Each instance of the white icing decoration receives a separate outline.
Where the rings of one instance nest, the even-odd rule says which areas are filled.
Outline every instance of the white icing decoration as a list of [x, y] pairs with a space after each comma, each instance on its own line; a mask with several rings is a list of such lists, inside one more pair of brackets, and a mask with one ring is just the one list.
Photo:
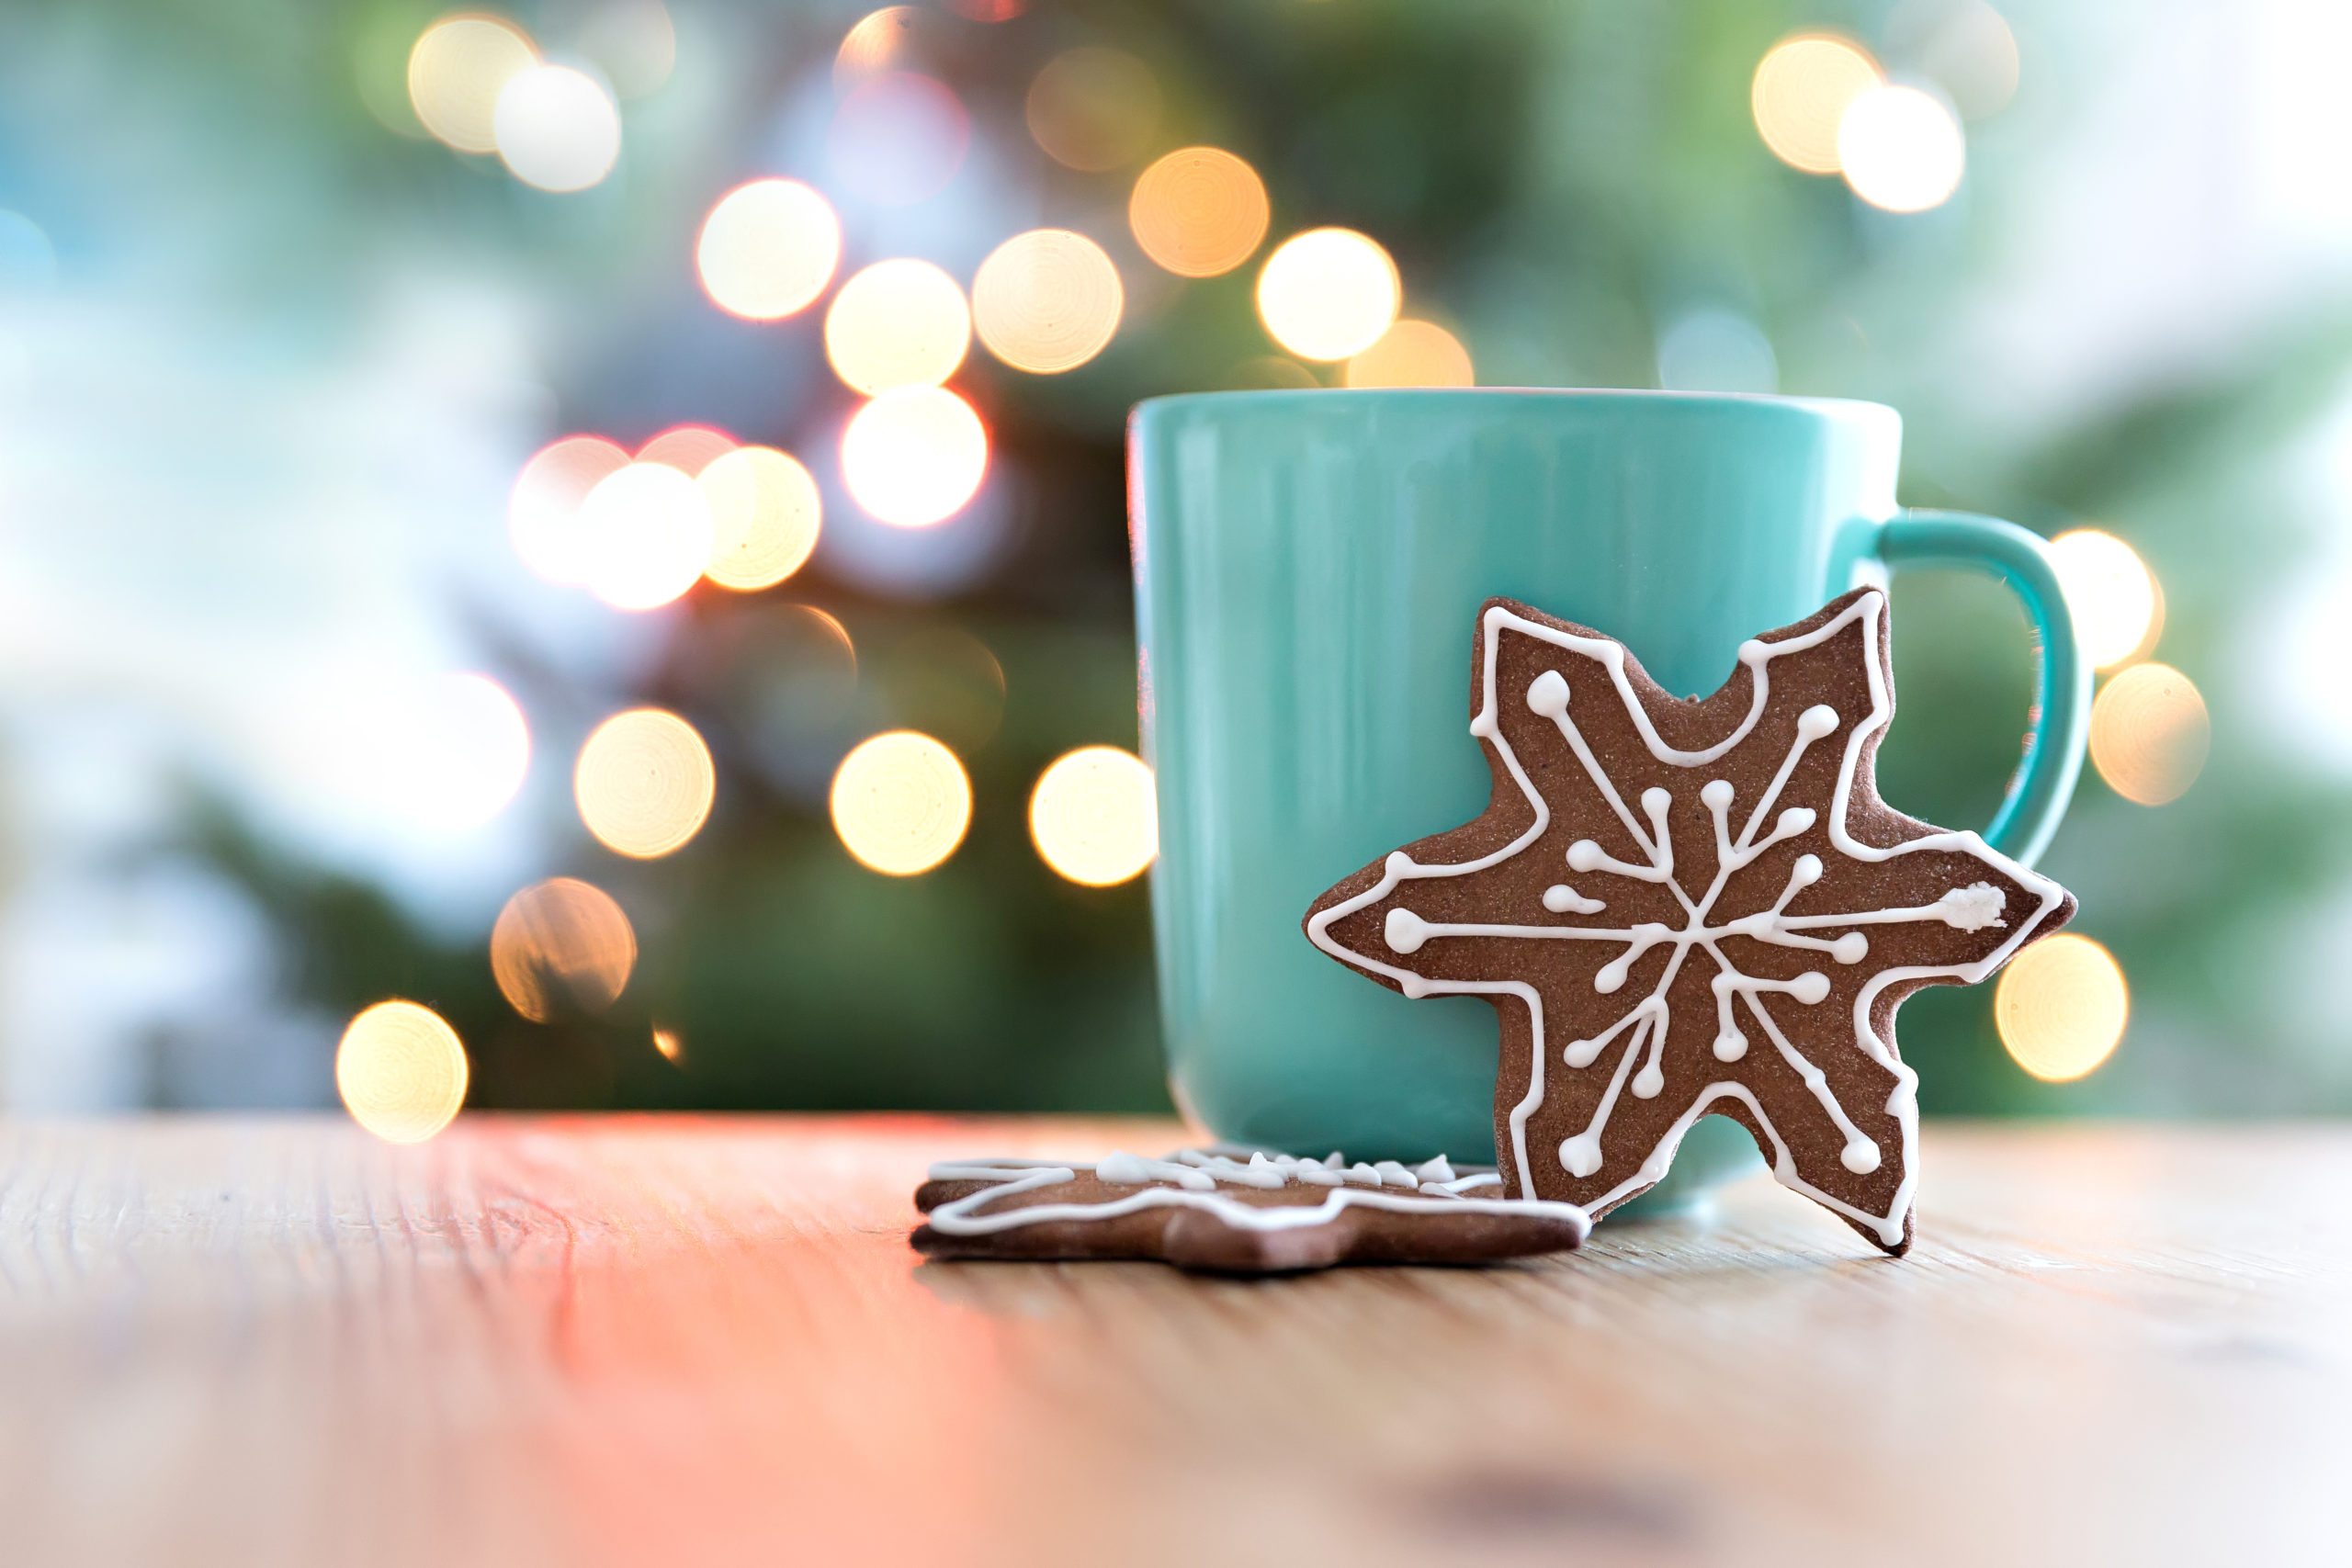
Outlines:
[[[1824, 1075], [1788, 1043], [1761, 998], [1784, 993], [1801, 1005], [1816, 1005], [1829, 991], [1826, 976], [1813, 970], [1788, 983], [1758, 979], [1738, 972], [1718, 945], [1727, 934], [1824, 953], [1835, 964], [1856, 964], [1869, 952], [1868, 936], [1850, 929], [1832, 941], [1804, 934], [1815, 929], [1935, 919], [1966, 931], [2006, 926], [2003, 892], [1986, 881], [1952, 890], [1928, 907], [1790, 917], [1785, 906], [1824, 873], [1818, 856], [1798, 856], [1788, 886], [1770, 909], [1711, 925], [1708, 917], [1730, 875], [1775, 844], [1813, 829], [1817, 814], [1804, 807], [1782, 810], [1762, 840], [1757, 836], [1807, 747], [1837, 731], [1842, 717], [1825, 704], [1799, 715], [1794, 742], [1735, 840], [1729, 823], [1736, 792], [1727, 780], [1709, 778], [1698, 792], [1714, 824], [1715, 877], [1696, 900], [1675, 880], [1666, 789], [1652, 785], [1640, 800], [1649, 830], [1637, 820], [1569, 716], [1570, 685], [1553, 670], [1530, 683], [1527, 706], [1555, 723], [1594, 786], [1649, 863], [1626, 863], [1583, 838], [1566, 852], [1569, 869], [1663, 884], [1687, 912], [1683, 930], [1648, 923], [1621, 928], [1430, 923], [1401, 908], [1391, 910], [1383, 932], [1392, 952], [1409, 954], [1432, 939], [1466, 936], [1622, 942], [1626, 947], [1596, 976], [1596, 989], [1613, 994], [1644, 951], [1670, 943], [1674, 950], [1656, 987], [1597, 1039], [1570, 1041], [1561, 1054], [1569, 1069], [1588, 1068], [1621, 1035], [1626, 1038], [1591, 1125], [1561, 1145], [1562, 1164], [1580, 1179], [1600, 1168], [1600, 1139], [1637, 1056], [1648, 1058], [1630, 1087], [1638, 1099], [1660, 1093], [1668, 1014], [1665, 994], [1693, 947], [1713, 960], [1719, 1025], [1712, 1054], [1722, 1062], [1740, 1060], [1750, 1044], [1739, 1023], [1740, 1000], [1845, 1135], [1842, 1163], [1859, 1174], [1877, 1168], [1883, 1157], [1827, 1090]], [[1396, 981], [1409, 998], [1439, 994], [1514, 995], [1530, 1009], [1532, 1046], [1529, 1087], [1508, 1118], [1523, 1201], [1532, 1201], [1525, 1122], [1543, 1100], [1547, 1057], [1541, 996], [1526, 982], [1434, 980], [1339, 945], [1329, 934], [1332, 923], [1388, 897], [1401, 882], [1463, 875], [1498, 865], [1538, 841], [1552, 816], [1496, 722], [1498, 637], [1507, 628], [1598, 661], [1653, 758], [1676, 768], [1702, 768], [1727, 754], [1754, 730], [1768, 707], [1771, 660], [1818, 646], [1859, 621], [1871, 710], [1849, 729], [1826, 829], [1832, 847], [1846, 859], [1871, 863], [1928, 850], [1968, 853], [2034, 894], [2039, 906], [1993, 953], [1972, 964], [1894, 966], [1871, 977], [1853, 1005], [1855, 1043], [1896, 1077], [1886, 1109], [1902, 1128], [1904, 1177], [1886, 1214], [1870, 1214], [1801, 1180], [1788, 1145], [1746, 1086], [1724, 1080], [1707, 1085], [1630, 1177], [1591, 1205], [1602, 1209], [1662, 1178], [1686, 1130], [1719, 1099], [1744, 1101], [1776, 1148], [1775, 1174], [1784, 1184], [1870, 1227], [1889, 1246], [1901, 1245], [1917, 1180], [1917, 1077], [1875, 1033], [1870, 1010], [1886, 986], [1915, 977], [1978, 982], [1999, 967], [2064, 896], [2059, 886], [1992, 850], [1974, 831], [1942, 831], [1883, 849], [1852, 839], [1847, 822], [1862, 750], [1893, 714], [1877, 647], [1884, 595], [1873, 590], [1814, 631], [1777, 641], [1745, 640], [1737, 655], [1753, 677], [1750, 710], [1727, 738], [1702, 750], [1680, 750], [1663, 742], [1625, 672], [1626, 649], [1611, 638], [1575, 636], [1491, 605], [1483, 618], [1483, 703], [1470, 732], [1489, 742], [1533, 811], [1533, 823], [1510, 844], [1471, 862], [1421, 866], [1401, 851], [1389, 854], [1377, 885], [1312, 917], [1306, 929], [1315, 944], [1340, 961]], [[1543, 902], [1555, 913], [1598, 913], [1570, 889], [1549, 889]], [[1553, 890], [1578, 901], [1554, 908]]]
[[[1466, 1196], [1476, 1189], [1500, 1184], [1499, 1174], [1490, 1169], [1458, 1174], [1442, 1155], [1410, 1168], [1394, 1160], [1342, 1166], [1340, 1154], [1320, 1161], [1254, 1151], [1246, 1163], [1215, 1151], [1185, 1149], [1161, 1161], [1116, 1151], [1093, 1164], [1013, 1158], [986, 1158], [933, 1164], [931, 1179], [983, 1181], [990, 1184], [930, 1212], [925, 1223], [944, 1235], [979, 1235], [1051, 1221], [1100, 1221], [1162, 1205], [1204, 1209], [1235, 1227], [1267, 1232], [1326, 1224], [1349, 1206], [1410, 1213], [1453, 1212], [1547, 1217], [1572, 1223], [1580, 1239], [1589, 1227], [1585, 1210], [1558, 1201]], [[1084, 1171], [1110, 1185], [1137, 1185], [1137, 1191], [1105, 1203], [1046, 1202], [986, 1213], [978, 1211], [1005, 1198], [1073, 1182]], [[1332, 1190], [1320, 1204], [1252, 1205], [1221, 1194], [1220, 1183], [1272, 1190], [1293, 1182]]]

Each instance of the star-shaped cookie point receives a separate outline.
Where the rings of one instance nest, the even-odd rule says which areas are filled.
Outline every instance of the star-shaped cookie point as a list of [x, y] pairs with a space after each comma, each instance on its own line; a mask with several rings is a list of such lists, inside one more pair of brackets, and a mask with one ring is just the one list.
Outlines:
[[1747, 1126], [1781, 1181], [1823, 1203], [1892, 1254], [1909, 1247], [1916, 1168], [1916, 1076], [1895, 1049], [1894, 1012], [1921, 986], [1975, 982], [2073, 916], [2072, 896], [1968, 832], [1941, 829], [1892, 810], [1874, 788], [1874, 753], [1894, 710], [1885, 594], [1862, 588], [1795, 624], [1742, 643], [1735, 672], [1712, 697], [1682, 700], [1664, 692], [1615, 639], [1505, 599], [1481, 608], [1474, 648], [1471, 728], [1495, 777], [1491, 804], [1475, 821], [1396, 851], [1330, 888], [1306, 913], [1306, 933], [1325, 953], [1408, 996], [1481, 995], [1498, 1008], [1503, 1040], [1495, 1105], [1498, 1163], [1511, 1195], [1572, 1201], [1598, 1217], [1662, 1179], [1684, 1132], [1703, 1113], [1727, 1114]]

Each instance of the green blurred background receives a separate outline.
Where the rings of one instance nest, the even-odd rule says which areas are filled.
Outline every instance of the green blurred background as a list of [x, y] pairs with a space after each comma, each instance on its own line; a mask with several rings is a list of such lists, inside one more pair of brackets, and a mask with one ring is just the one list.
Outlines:
[[[1776, 0], [1215, 0], [901, 6], [883, 68], [943, 83], [968, 124], [938, 190], [873, 195], [860, 135], [920, 163], [939, 128], [844, 120], [863, 76], [835, 57], [866, 6], [635, 0], [506, 6], [520, 30], [616, 90], [623, 141], [607, 178], [557, 195], [424, 135], [406, 97], [408, 57], [435, 7], [257, 0], [196, 6], [0, 6], [0, 1101], [20, 1109], [332, 1104], [334, 1043], [355, 1011], [390, 996], [430, 1004], [467, 1042], [475, 1107], [1164, 1109], [1143, 882], [1091, 889], [1057, 877], [1029, 841], [1027, 795], [1044, 765], [1073, 746], [1136, 744], [1121, 427], [1140, 397], [1345, 372], [1282, 359], [1252, 304], [1258, 265], [1288, 234], [1326, 223], [1363, 230], [1396, 257], [1408, 314], [1453, 331], [1487, 385], [1706, 388], [1876, 398], [1906, 417], [1903, 499], [2122, 537], [2163, 584], [2160, 658], [2204, 693], [2213, 749], [2192, 789], [2154, 808], [2086, 781], [2047, 862], [2130, 979], [2132, 1024], [2117, 1054], [2078, 1083], [2038, 1083], [2003, 1051], [1986, 987], [1921, 995], [1901, 1023], [1930, 1111], [2238, 1113], [2352, 1109], [2352, 1046], [2331, 983], [2352, 952], [2345, 377], [2352, 344], [2352, 116], [2323, 67], [2352, 42], [2329, 6], [1962, 0], [1797, 6]], [[864, 519], [829, 456], [858, 399], [827, 368], [819, 306], [764, 324], [716, 310], [695, 280], [695, 233], [721, 194], [764, 175], [808, 181], [841, 210], [842, 266], [914, 254], [962, 279], [1007, 236], [1046, 224], [1097, 239], [1125, 280], [1126, 315], [1106, 351], [1068, 375], [1023, 375], [975, 346], [952, 380], [989, 428], [989, 478], [956, 519], [917, 533]], [[636, 615], [533, 578], [507, 543], [507, 489], [534, 450], [572, 431], [634, 445], [684, 421], [799, 455], [825, 486], [825, 537], [809, 567], [763, 593], [712, 588]], [[2031, 666], [2019, 616], [1996, 586], [1933, 575], [1895, 591], [1902, 711], [1883, 756], [1883, 788], [1905, 810], [1952, 825], [1988, 820], [2018, 751]], [[1966, 130], [1966, 178], [1931, 210], [1895, 214], [1777, 159], [1758, 134], [1750, 82], [1777, 39], [1827, 28], [1948, 104]], [[716, 812], [685, 849], [639, 862], [601, 849], [571, 807], [571, 758], [600, 718], [641, 703], [685, 716], [717, 760]], [[859, 739], [899, 726], [938, 736], [970, 771], [975, 815], [956, 854], [926, 875], [879, 876], [844, 852], [824, 806], [832, 768]], [[511, 894], [557, 874], [594, 882], [626, 908], [642, 951], [617, 1002], [534, 1023], [493, 983], [488, 933]], [[1127, 193], [1153, 157], [1194, 143], [1230, 149], [1262, 175], [1273, 214], [1265, 246], [1225, 276], [1186, 281], [1154, 267], [1127, 230]], [[401, 739], [429, 682], [471, 669], [503, 683], [530, 720], [534, 761], [512, 805], [457, 829], [403, 810], [436, 752]], [[1023, 109], [1040, 70], [1075, 47], [1119, 50], [1146, 68], [1158, 106], [1114, 167], [1073, 171], [1041, 151]], [[837, 617], [854, 658], [802, 606]]]

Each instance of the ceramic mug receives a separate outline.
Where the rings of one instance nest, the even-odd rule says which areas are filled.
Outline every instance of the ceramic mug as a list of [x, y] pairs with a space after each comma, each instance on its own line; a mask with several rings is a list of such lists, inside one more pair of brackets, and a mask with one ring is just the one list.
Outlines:
[[[1304, 910], [1326, 887], [1391, 848], [1476, 818], [1489, 800], [1490, 773], [1466, 726], [1472, 623], [1486, 598], [1504, 594], [1620, 638], [1668, 691], [1704, 695], [1730, 675], [1742, 639], [1800, 619], [1838, 593], [1915, 564], [1974, 567], [2003, 578], [2022, 601], [2041, 649], [2035, 730], [1987, 840], [2030, 865], [2055, 830], [2082, 765], [2090, 682], [2042, 541], [2005, 521], [1895, 506], [1901, 423], [1894, 410], [1860, 401], [1621, 391], [1378, 390], [1227, 392], [1148, 400], [1132, 415], [1129, 457], [1145, 754], [1156, 771], [1161, 851], [1152, 874], [1159, 1000], [1173, 1091], [1186, 1112], [1221, 1138], [1314, 1155], [1339, 1148], [1354, 1157], [1492, 1159], [1498, 1022], [1476, 998], [1404, 998], [1316, 952], [1299, 928]], [[1652, 1205], [1686, 1199], [1757, 1159], [1745, 1129], [1713, 1116], [1694, 1125]]]

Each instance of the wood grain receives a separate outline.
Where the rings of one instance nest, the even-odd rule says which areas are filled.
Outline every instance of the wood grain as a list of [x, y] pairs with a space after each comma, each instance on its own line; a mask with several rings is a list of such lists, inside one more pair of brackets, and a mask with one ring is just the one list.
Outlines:
[[2339, 1128], [1929, 1127], [1917, 1250], [1890, 1261], [1823, 1213], [1760, 1179], [1732, 1190], [1713, 1220], [1605, 1225], [1582, 1255], [1485, 1270], [1366, 1269], [1259, 1283], [1188, 1278], [1154, 1265], [923, 1264], [906, 1247], [910, 1190], [930, 1160], [956, 1155], [1158, 1151], [1182, 1140], [1170, 1124], [869, 1119], [473, 1119], [421, 1149], [392, 1149], [327, 1119], [0, 1125], [0, 1562], [145, 1565], [1003, 1563], [2333, 1562], [2352, 1558], [2352, 1132]]

